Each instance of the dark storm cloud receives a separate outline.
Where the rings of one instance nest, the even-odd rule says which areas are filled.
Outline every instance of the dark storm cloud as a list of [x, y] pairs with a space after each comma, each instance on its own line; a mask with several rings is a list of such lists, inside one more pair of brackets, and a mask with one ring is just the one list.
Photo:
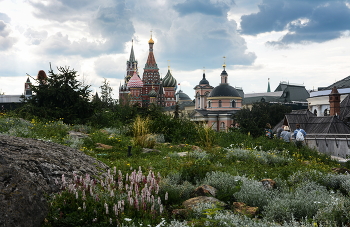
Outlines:
[[11, 29], [9, 27], [4, 21], [0, 20], [0, 51], [6, 50], [10, 48], [16, 43], [17, 39], [13, 37], [10, 36]]
[[225, 16], [226, 14], [234, 3], [234, 1], [218, 1], [214, 3], [209, 0], [189, 0], [182, 3], [180, 3], [173, 6], [174, 9], [182, 16], [195, 13], [199, 13], [207, 15], [220, 16]]
[[287, 30], [289, 32], [278, 41], [274, 41], [268, 42], [268, 44], [275, 45], [286, 45], [292, 43], [323, 42], [334, 39], [339, 38], [344, 31], [350, 30], [350, 10], [347, 6], [345, 1], [292, 1], [264, 0], [263, 3], [259, 7], [259, 13], [242, 16], [241, 29], [241, 34], [255, 35], [266, 32]]

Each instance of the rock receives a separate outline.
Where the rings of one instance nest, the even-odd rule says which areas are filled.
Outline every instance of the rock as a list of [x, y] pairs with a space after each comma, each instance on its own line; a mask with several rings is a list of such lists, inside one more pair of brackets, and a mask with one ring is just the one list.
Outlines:
[[237, 213], [245, 215], [252, 218], [256, 216], [258, 212], [258, 207], [251, 207], [246, 205], [245, 203], [241, 202], [234, 202], [233, 205], [233, 209], [234, 213]]
[[216, 195], [217, 189], [209, 185], [203, 185], [198, 187], [194, 190], [193, 194], [196, 196], [211, 196], [215, 197]]
[[181, 152], [177, 153], [180, 157], [184, 157], [188, 155], [188, 152]]
[[73, 179], [73, 171], [81, 175], [90, 174], [92, 177], [100, 175], [100, 171], [105, 171], [109, 168], [104, 164], [78, 150], [68, 147], [50, 142], [25, 138], [21, 138], [3, 135], [0, 135], [0, 226], [13, 227], [22, 227], [41, 226], [48, 212], [48, 205], [45, 196], [59, 191], [60, 186], [55, 183], [55, 179], [61, 179], [64, 173], [66, 179]]
[[114, 147], [112, 146], [100, 143], [96, 143], [96, 148], [103, 149], [107, 149], [105, 150], [111, 149]]
[[86, 137], [88, 137], [88, 135], [84, 133], [80, 132], [73, 131], [69, 131], [68, 133], [70, 137], [74, 138], [75, 139], [82, 139]]
[[332, 168], [332, 171], [339, 174], [350, 174], [350, 170], [346, 168]]
[[262, 182], [263, 186], [268, 189], [271, 189], [275, 188], [276, 184], [276, 182], [274, 180], [270, 179], [263, 179], [259, 182]]
[[144, 148], [142, 148], [142, 153], [149, 153], [156, 152], [160, 153], [161, 151], [156, 149]]
[[222, 206], [226, 206], [227, 204], [213, 197], [202, 196], [198, 196], [187, 200], [183, 202], [183, 206], [188, 209], [192, 209], [192, 208], [197, 206], [198, 204], [205, 203], [211, 203], [216, 204]]

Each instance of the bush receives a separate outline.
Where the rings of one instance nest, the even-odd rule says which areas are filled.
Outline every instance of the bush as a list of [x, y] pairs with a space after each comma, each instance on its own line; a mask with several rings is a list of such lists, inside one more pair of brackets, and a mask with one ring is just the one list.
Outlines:
[[168, 191], [168, 199], [165, 204], [177, 204], [179, 205], [184, 201], [190, 198], [192, 193], [195, 188], [195, 186], [191, 184], [191, 183], [187, 181], [183, 181], [182, 178], [181, 174], [179, 172], [175, 172], [170, 174], [166, 177], [161, 180], [160, 185], [160, 193], [164, 194]]
[[225, 201], [233, 201], [233, 194], [240, 190], [242, 181], [241, 182], [240, 177], [234, 176], [228, 173], [217, 171], [213, 171], [215, 172], [209, 172], [207, 173], [205, 178], [202, 180], [201, 184], [206, 184], [211, 186], [217, 189], [218, 190], [217, 195], [216, 197], [220, 200]]
[[277, 195], [276, 199], [272, 199], [264, 208], [263, 214], [266, 219], [281, 222], [288, 222], [294, 219], [301, 220], [305, 218], [312, 218], [322, 209], [337, 201], [336, 196], [331, 194], [327, 191], [326, 187], [320, 185], [314, 182], [306, 181], [308, 182], [302, 182], [295, 190], [290, 193], [281, 193]]
[[274, 190], [266, 189], [261, 182], [260, 182], [243, 177], [241, 178], [242, 184], [240, 190], [240, 191], [233, 194], [236, 201], [243, 202], [247, 204], [248, 206], [259, 207], [259, 209], [263, 209], [276, 195], [276, 193]]

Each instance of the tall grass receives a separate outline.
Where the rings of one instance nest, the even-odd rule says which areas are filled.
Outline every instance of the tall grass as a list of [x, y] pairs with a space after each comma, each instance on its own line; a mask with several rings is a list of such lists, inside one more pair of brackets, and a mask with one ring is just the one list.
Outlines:
[[154, 147], [156, 142], [152, 136], [151, 138], [150, 132], [150, 128], [149, 130], [150, 124], [150, 120], [148, 117], [144, 118], [142, 118], [139, 116], [138, 115], [135, 119], [135, 120], [132, 125], [133, 142], [135, 146], [139, 146], [143, 148], [152, 148]]

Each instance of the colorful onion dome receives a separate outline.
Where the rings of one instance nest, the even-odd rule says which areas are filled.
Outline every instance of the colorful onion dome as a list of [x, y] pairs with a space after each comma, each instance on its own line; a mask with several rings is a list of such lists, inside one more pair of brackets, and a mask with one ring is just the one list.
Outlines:
[[127, 84], [128, 87], [131, 88], [139, 88], [143, 87], [143, 83], [139, 76], [137, 75], [136, 70], [133, 75], [129, 80]]
[[176, 80], [172, 75], [169, 69], [168, 70], [168, 71], [166, 75], [163, 79], [163, 87], [175, 87], [177, 85], [177, 81]]
[[152, 90], [147, 94], [151, 97], [156, 97], [157, 96], [157, 92], [152, 88]]

